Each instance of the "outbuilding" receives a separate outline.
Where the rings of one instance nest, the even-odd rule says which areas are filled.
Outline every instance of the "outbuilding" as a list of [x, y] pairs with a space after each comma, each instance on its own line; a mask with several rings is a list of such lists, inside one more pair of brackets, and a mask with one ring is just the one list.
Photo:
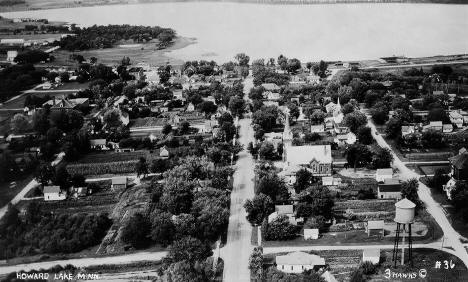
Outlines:
[[368, 261], [374, 264], [378, 264], [380, 261], [380, 249], [364, 249], [363, 252], [362, 262], [364, 262]]
[[325, 266], [325, 259], [319, 256], [298, 251], [298, 252], [291, 253], [286, 255], [276, 257], [276, 261], [277, 269], [284, 272], [289, 273], [301, 273], [307, 270], [311, 270], [318, 266]]

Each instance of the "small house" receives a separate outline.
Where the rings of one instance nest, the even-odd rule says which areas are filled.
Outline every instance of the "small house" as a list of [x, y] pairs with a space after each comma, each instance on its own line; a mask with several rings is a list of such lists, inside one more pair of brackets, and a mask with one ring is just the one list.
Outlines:
[[168, 158], [170, 154], [169, 150], [168, 150], [167, 146], [162, 146], [164, 147], [161, 147], [159, 152], [159, 156], [163, 158]]
[[191, 112], [195, 111], [195, 107], [193, 103], [189, 103], [186, 109], [186, 112]]
[[319, 238], [319, 229], [315, 228], [311, 229], [309, 228], [305, 228], [304, 231], [304, 240], [315, 240]]
[[391, 168], [385, 168], [383, 169], [377, 169], [376, 174], [376, 181], [379, 182], [383, 182], [387, 179], [392, 179], [393, 177], [393, 169]]
[[453, 132], [453, 125], [451, 124], [443, 124], [442, 131], [444, 133], [448, 133]]
[[384, 183], [379, 183], [378, 186], [378, 198], [381, 199], [400, 199], [401, 197], [401, 184], [398, 179], [386, 179], [385, 178]]
[[45, 201], [57, 201], [66, 199], [66, 193], [62, 192], [59, 186], [45, 186], [43, 190], [44, 198]]
[[290, 254], [280, 256], [276, 256], [276, 261], [277, 269], [283, 272], [290, 273], [301, 273], [307, 270], [312, 270], [318, 266], [325, 266], [325, 259], [319, 256], [298, 251]]
[[458, 128], [462, 128], [464, 123], [464, 119], [462, 115], [459, 112], [455, 111], [451, 111], [449, 114], [450, 122]]
[[324, 124], [320, 124], [318, 125], [311, 125], [311, 133], [324, 133], [325, 131], [325, 126]]
[[357, 140], [355, 133], [349, 132], [346, 134], [337, 134], [334, 139], [334, 143], [335, 143], [339, 146], [351, 145], [355, 143]]
[[366, 262], [367, 261], [372, 263], [373, 264], [378, 264], [380, 261], [380, 249], [364, 249], [363, 251], [363, 255], [362, 262]]
[[325, 186], [338, 186], [342, 184], [342, 179], [340, 178], [335, 178], [332, 176], [326, 176], [322, 177], [322, 185]]
[[115, 191], [119, 190], [123, 190], [127, 188], [127, 177], [125, 176], [121, 176], [123, 177], [114, 177], [112, 178], [111, 189]]
[[376, 221], [368, 221], [367, 225], [366, 226], [366, 231], [368, 235], [369, 237], [372, 231], [377, 231], [380, 236], [384, 236], [384, 221], [382, 220], [378, 220]]

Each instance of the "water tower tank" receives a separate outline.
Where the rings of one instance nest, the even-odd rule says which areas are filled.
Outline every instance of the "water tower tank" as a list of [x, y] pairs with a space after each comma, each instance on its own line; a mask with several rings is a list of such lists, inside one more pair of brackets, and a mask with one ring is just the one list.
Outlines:
[[411, 201], [405, 198], [395, 204], [396, 207], [395, 222], [403, 224], [407, 224], [412, 223], [414, 222], [415, 208], [416, 205]]

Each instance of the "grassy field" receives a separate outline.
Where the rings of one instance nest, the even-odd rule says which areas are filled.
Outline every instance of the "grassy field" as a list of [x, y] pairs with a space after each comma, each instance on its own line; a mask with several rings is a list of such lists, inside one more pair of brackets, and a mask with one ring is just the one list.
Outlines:
[[[168, 62], [174, 66], [181, 65], [183, 61], [166, 56], [166, 52], [173, 50], [180, 49], [194, 43], [194, 39], [179, 37], [175, 40], [173, 45], [168, 48], [162, 50], [158, 50], [156, 44], [152, 43], [138, 45], [134, 46], [122, 47], [118, 46], [111, 48], [92, 50], [87, 50], [79, 52], [74, 52], [77, 54], [81, 54], [86, 59], [93, 57], [98, 58], [98, 63], [102, 63], [108, 65], [118, 65], [124, 56], [130, 58], [132, 62], [145, 63], [155, 66], [164, 65]], [[52, 62], [44, 64], [47, 66], [67, 66], [72, 67], [77, 64], [69, 58], [71, 52], [64, 50], [59, 50], [53, 53], [55, 60]]]

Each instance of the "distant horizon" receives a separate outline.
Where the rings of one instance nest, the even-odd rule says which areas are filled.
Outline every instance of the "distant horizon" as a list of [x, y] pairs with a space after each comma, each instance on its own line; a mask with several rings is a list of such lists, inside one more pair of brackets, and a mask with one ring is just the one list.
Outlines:
[[463, 0], [219, 0], [221, 1], [213, 0], [98, 0], [90, 2], [83, 2], [77, 3], [73, 0], [18, 0], [25, 2], [13, 5], [0, 5], [0, 13], [6, 12], [23, 11], [39, 10], [67, 8], [121, 5], [133, 5], [159, 3], [172, 3], [195, 2], [241, 3], [247, 3], [271, 5], [317, 5], [340, 4], [425, 4], [468, 5], [468, 2]]

